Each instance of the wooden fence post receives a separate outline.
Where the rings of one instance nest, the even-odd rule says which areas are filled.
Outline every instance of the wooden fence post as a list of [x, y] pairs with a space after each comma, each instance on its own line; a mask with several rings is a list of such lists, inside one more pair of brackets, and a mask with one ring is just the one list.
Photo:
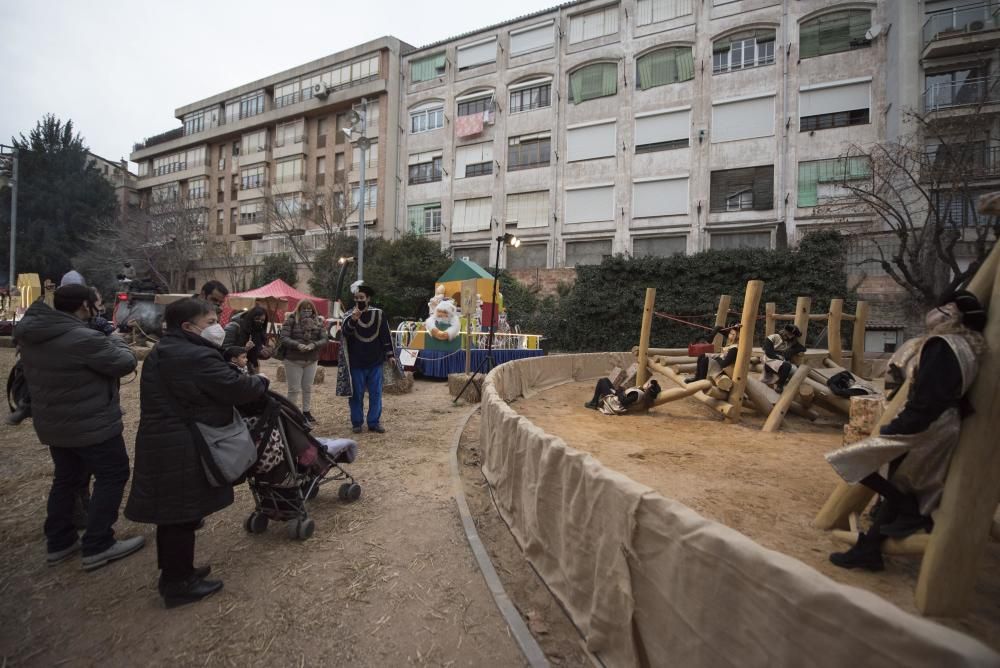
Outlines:
[[840, 298], [831, 299], [830, 305], [827, 329], [828, 349], [830, 358], [839, 366], [843, 366], [843, 359], [841, 333], [841, 328], [844, 300]]
[[807, 333], [810, 319], [811, 297], [798, 297], [796, 302], [794, 323], [801, 333], [799, 338], [799, 342], [807, 347]]
[[765, 325], [764, 336], [767, 337], [775, 333], [775, 324], [776, 304], [772, 302], [765, 303]]
[[753, 352], [754, 333], [759, 305], [764, 285], [762, 280], [750, 280], [747, 285], [743, 307], [737, 357], [733, 373], [734, 384], [729, 396], [729, 402], [733, 407], [732, 413], [728, 417], [731, 421], [739, 422], [747, 378], [749, 373], [750, 362]]
[[867, 302], [860, 300], [857, 304], [852, 340], [852, 351], [851, 372], [858, 376], [863, 376], [865, 356], [865, 342], [866, 326], [869, 308]]
[[647, 361], [653, 312], [655, 302], [656, 288], [648, 288], [646, 289], [638, 356], [638, 367], [636, 383], [639, 386], [643, 385], [649, 377], [649, 372], [647, 368]]
[[[731, 296], [723, 294], [720, 299], [715, 322], [715, 327], [724, 327], [727, 321], [728, 313], [731, 303]], [[712, 342], [716, 353], [720, 353], [726, 335], [720, 334], [716, 335]]]

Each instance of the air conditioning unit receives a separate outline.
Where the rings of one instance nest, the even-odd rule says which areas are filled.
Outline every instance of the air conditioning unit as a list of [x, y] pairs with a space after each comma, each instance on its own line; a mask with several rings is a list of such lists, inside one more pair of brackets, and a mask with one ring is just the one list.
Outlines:
[[967, 27], [968, 32], [974, 32], [981, 31], [985, 29], [985, 22], [982, 20], [975, 20], [970, 22]]
[[325, 83], [318, 83], [314, 84], [312, 88], [313, 96], [320, 99], [325, 99], [329, 94], [329, 90]]

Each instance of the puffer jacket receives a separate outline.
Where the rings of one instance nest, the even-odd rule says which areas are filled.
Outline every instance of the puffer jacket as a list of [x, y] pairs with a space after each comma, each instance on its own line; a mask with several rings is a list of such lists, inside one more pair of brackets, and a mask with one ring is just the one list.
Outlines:
[[[220, 349], [200, 337], [177, 330], [169, 330], [144, 361], [140, 389], [141, 416], [136, 439], [132, 486], [125, 510], [125, 517], [137, 522], [156, 524], [170, 524], [196, 521], [231, 504], [233, 500], [232, 486], [210, 487], [205, 475], [199, 451], [186, 420], [221, 427], [234, 420], [234, 406], [255, 400], [265, 392], [268, 382], [259, 376], [241, 375], [223, 360]], [[185, 415], [177, 415], [173, 406], [178, 407]]]
[[120, 378], [134, 371], [137, 365], [136, 357], [123, 339], [96, 331], [74, 315], [54, 310], [42, 301], [37, 301], [31, 305], [15, 328], [15, 338], [18, 342], [32, 406], [33, 425], [42, 444], [53, 447], [80, 447], [98, 444], [121, 434], [123, 429], [118, 387]]
[[[310, 362], [318, 361], [322, 351], [329, 337], [321, 317], [303, 318], [296, 313], [288, 313], [280, 331], [280, 340], [284, 348], [285, 359]], [[313, 350], [301, 351], [297, 348], [298, 344], [311, 344], [315, 344]]]

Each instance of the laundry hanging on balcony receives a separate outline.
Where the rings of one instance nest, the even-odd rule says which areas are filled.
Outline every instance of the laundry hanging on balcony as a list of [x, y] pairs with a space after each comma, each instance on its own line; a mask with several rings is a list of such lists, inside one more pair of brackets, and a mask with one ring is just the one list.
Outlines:
[[456, 133], [457, 137], [462, 138], [482, 134], [489, 112], [485, 111], [469, 115], [458, 117], [456, 121]]

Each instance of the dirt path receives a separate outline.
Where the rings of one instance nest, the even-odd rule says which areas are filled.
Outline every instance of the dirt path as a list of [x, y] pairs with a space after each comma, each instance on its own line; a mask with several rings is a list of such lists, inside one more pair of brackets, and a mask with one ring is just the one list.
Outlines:
[[[334, 665], [378, 666], [416, 664], [448, 666], [517, 666], [525, 664], [488, 592], [465, 541], [450, 490], [448, 448], [458, 421], [467, 409], [452, 407], [444, 383], [419, 382], [411, 395], [386, 396], [385, 435], [362, 434], [360, 460], [349, 468], [365, 489], [362, 500], [350, 506], [336, 501], [335, 490], [323, 490], [311, 509], [318, 526], [314, 538], [302, 543], [288, 539], [280, 523], [258, 537], [247, 534], [241, 524], [253, 507], [246, 487], [239, 488], [235, 505], [209, 518], [197, 541], [197, 564], [209, 563], [226, 584], [222, 593], [204, 602], [165, 612], [157, 594], [153, 528], [119, 519], [119, 535], [145, 534], [148, 544], [142, 552], [92, 574], [82, 572], [77, 561], [47, 569], [41, 530], [52, 465], [29, 423], [13, 428], [0, 425], [0, 580], [0, 654], [3, 665]], [[333, 368], [327, 368], [327, 382], [318, 386], [312, 411], [321, 421], [320, 435], [343, 435], [348, 424], [346, 400], [334, 397]], [[138, 383], [122, 387], [129, 447], [138, 422]], [[13, 359], [12, 350], [0, 349], [0, 374], [5, 378]], [[273, 365], [264, 371], [276, 378]]]

